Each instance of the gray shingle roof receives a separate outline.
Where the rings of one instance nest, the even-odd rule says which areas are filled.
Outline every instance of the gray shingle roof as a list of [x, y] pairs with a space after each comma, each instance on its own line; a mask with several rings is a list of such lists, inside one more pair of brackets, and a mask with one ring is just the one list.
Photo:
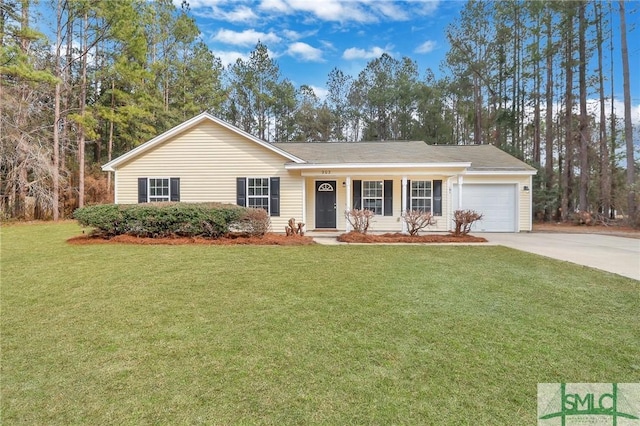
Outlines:
[[471, 162], [470, 170], [531, 171], [535, 169], [509, 154], [491, 145], [429, 145], [420, 141], [382, 141], [378, 142], [326, 142], [288, 143], [277, 143], [273, 145], [296, 156], [311, 164], [382, 164], [402, 163], [407, 164], [433, 164], [442, 163]]

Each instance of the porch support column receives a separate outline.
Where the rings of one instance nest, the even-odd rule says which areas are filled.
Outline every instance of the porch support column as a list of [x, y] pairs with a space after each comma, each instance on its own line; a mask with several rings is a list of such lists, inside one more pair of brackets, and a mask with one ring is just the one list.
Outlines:
[[[348, 175], [345, 179], [346, 198], [345, 203], [345, 212], [341, 212], [344, 214], [352, 209], [352, 202], [351, 181], [351, 177]], [[350, 232], [352, 230], [349, 221], [345, 219], [345, 230], [346, 232]]]
[[302, 178], [302, 186], [301, 190], [302, 196], [302, 215], [301, 222], [306, 224], [305, 225], [305, 232], [309, 230], [306, 214], [306, 178]]
[[463, 206], [462, 202], [463, 198], [462, 194], [463, 192], [463, 177], [462, 175], [458, 175], [458, 209], [462, 210]]
[[402, 189], [401, 194], [401, 213], [402, 233], [408, 233], [407, 225], [404, 219], [402, 219], [402, 215], [409, 209], [410, 202], [407, 198], [407, 176], [403, 176], [401, 186]]

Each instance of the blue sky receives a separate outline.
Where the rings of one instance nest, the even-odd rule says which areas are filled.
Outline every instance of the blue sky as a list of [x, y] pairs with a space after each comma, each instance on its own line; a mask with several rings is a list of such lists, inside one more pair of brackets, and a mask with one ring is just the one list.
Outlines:
[[[445, 35], [446, 26], [455, 20], [464, 6], [464, 1], [415, 0], [405, 1], [383, 0], [189, 0], [192, 13], [196, 19], [204, 40], [225, 65], [239, 57], [246, 58], [260, 39], [269, 49], [271, 56], [277, 60], [282, 74], [297, 86], [304, 84], [312, 86], [321, 97], [325, 94], [326, 79], [332, 68], [336, 67], [355, 78], [368, 62], [385, 52], [398, 59], [405, 56], [415, 59], [422, 76], [428, 67], [439, 77], [441, 63], [449, 47]], [[632, 103], [637, 107], [633, 114], [640, 116], [640, 88], [637, 70], [640, 66], [640, 2], [627, 2], [627, 22], [629, 50], [632, 73]], [[622, 101], [622, 76], [615, 75], [617, 97]], [[615, 27], [617, 28], [617, 2], [615, 2]], [[616, 56], [616, 67], [620, 70], [620, 58]], [[614, 39], [619, 46], [619, 35]], [[634, 8], [636, 13], [628, 13]]]
[[460, 1], [440, 2], [436, 1], [340, 0], [267, 0], [258, 1], [226, 0], [189, 0], [191, 10], [203, 34], [203, 38], [215, 54], [226, 64], [233, 62], [239, 57], [246, 58], [259, 40], [269, 47], [270, 53], [277, 61], [283, 76], [291, 80], [297, 86], [304, 84], [312, 86], [318, 93], [323, 91], [329, 73], [335, 66], [355, 78], [370, 60], [380, 57], [385, 52], [398, 59], [407, 56], [417, 61], [422, 75], [428, 66], [438, 75], [440, 63], [448, 48], [445, 35], [445, 28], [458, 14], [464, 3]]

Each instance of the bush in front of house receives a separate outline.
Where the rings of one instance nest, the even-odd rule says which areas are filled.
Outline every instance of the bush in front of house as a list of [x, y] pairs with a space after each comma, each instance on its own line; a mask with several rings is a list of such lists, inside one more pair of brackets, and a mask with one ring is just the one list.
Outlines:
[[431, 213], [420, 210], [408, 210], [402, 213], [402, 218], [406, 224], [410, 236], [417, 236], [420, 231], [428, 227], [436, 224], [436, 221]]
[[483, 215], [473, 210], [455, 210], [453, 216], [455, 226], [455, 230], [453, 231], [453, 235], [458, 236], [463, 236], [468, 234], [474, 222], [481, 220], [483, 217]]
[[77, 209], [74, 213], [74, 217], [81, 225], [94, 228], [93, 234], [105, 237], [110, 237], [124, 234], [141, 237], [160, 237], [179, 236], [192, 237], [199, 236], [211, 238], [217, 238], [228, 233], [231, 226], [241, 222], [250, 209], [229, 204], [211, 203], [151, 203], [147, 204], [123, 205], [103, 205], [89, 206]]
[[351, 226], [354, 232], [362, 234], [366, 234], [375, 215], [373, 211], [366, 209], [352, 209], [345, 211], [345, 217]]
[[123, 217], [122, 206], [111, 204], [98, 205], [79, 208], [74, 211], [73, 216], [82, 226], [94, 227], [94, 233], [102, 235], [106, 237], [118, 235], [124, 233], [125, 226]]
[[261, 237], [270, 231], [271, 225], [269, 214], [267, 211], [261, 208], [245, 208], [244, 214], [235, 222], [233, 224], [232, 228], [243, 234], [253, 237]]

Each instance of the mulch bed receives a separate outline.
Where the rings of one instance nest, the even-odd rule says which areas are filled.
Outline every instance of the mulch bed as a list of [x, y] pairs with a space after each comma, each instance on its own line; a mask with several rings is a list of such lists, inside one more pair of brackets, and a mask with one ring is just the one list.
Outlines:
[[[299, 246], [316, 244], [310, 236], [287, 236], [279, 234], [270, 233], [262, 237], [251, 237], [243, 235], [230, 234], [222, 238], [214, 239], [199, 237], [146, 238], [127, 235], [122, 235], [106, 238], [99, 236], [86, 234], [70, 238], [67, 242], [74, 245], [107, 244], [165, 245], [262, 245]], [[445, 235], [431, 235], [411, 236], [399, 233], [391, 233], [374, 235], [351, 232], [337, 236], [337, 241], [349, 243], [477, 243], [486, 242], [486, 239], [469, 235], [457, 237], [449, 234]]]
[[350, 232], [338, 236], [337, 241], [351, 243], [476, 243], [487, 242], [486, 238], [471, 236], [473, 235], [455, 236], [450, 234], [444, 235], [425, 235], [411, 236], [399, 233], [390, 233], [377, 235], [369, 234], [363, 234], [355, 232]]
[[180, 237], [158, 238], [145, 238], [127, 235], [120, 235], [109, 238], [104, 238], [99, 236], [85, 235], [73, 237], [67, 240], [68, 243], [76, 245], [99, 244], [126, 244], [149, 245], [268, 245], [291, 246], [311, 245], [315, 243], [311, 237], [301, 236], [288, 236], [269, 233], [262, 237], [252, 237], [230, 234], [224, 237], [216, 239], [212, 239], [200, 237]]

